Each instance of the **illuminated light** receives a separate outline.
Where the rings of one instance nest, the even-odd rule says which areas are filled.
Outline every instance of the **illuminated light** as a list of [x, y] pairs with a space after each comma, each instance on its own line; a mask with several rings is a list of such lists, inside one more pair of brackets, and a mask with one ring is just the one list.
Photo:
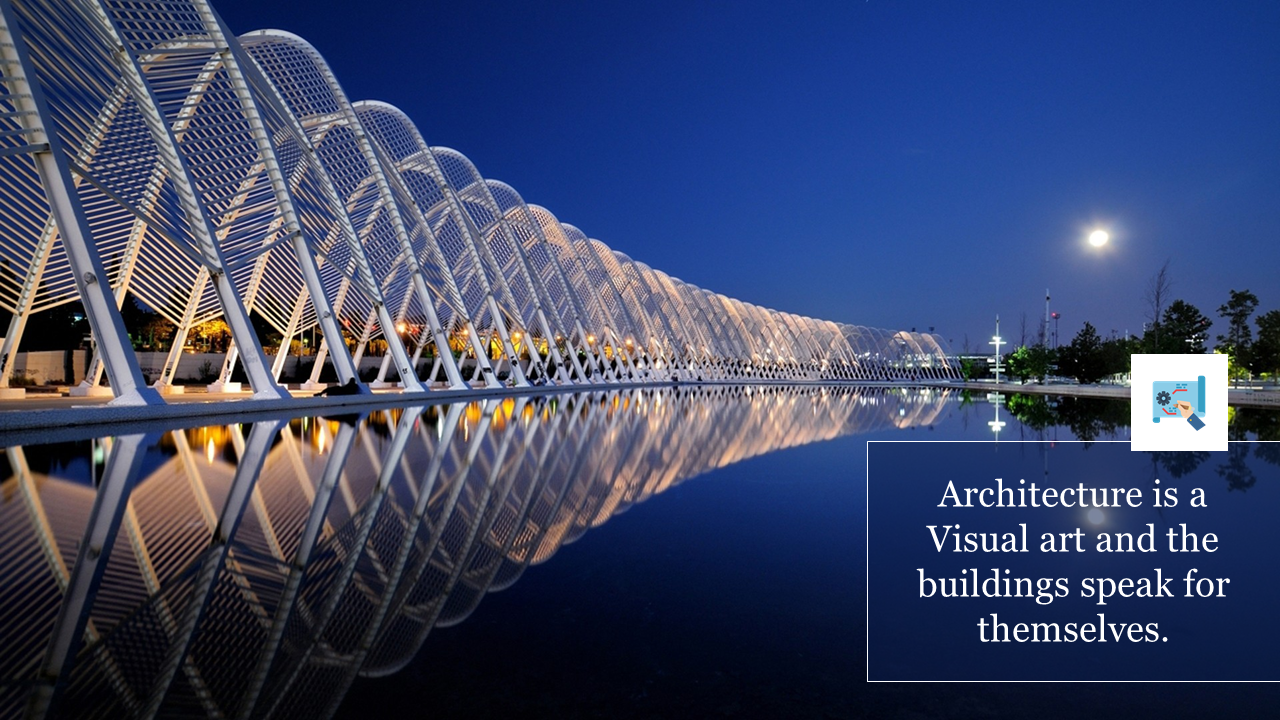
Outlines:
[[519, 342], [520, 341], [522, 336], [520, 332], [518, 331], [517, 331], [513, 333], [512, 338], [515, 342]]
[[1109, 233], [1103, 230], [1095, 230], [1088, 235], [1088, 243], [1094, 247], [1101, 247], [1107, 244], [1109, 240]]
[[594, 334], [588, 335], [587, 340], [589, 344], [593, 344], [596, 342], [596, 338]]
[[407, 331], [408, 327], [406, 323], [400, 321], [396, 327], [398, 332], [403, 334]]
[[216, 448], [213, 439], [209, 438], [206, 445], [206, 454], [207, 462], [212, 465], [216, 457]]
[[1091, 508], [1087, 514], [1087, 518], [1089, 522], [1095, 525], [1101, 524], [1105, 519], [1104, 513], [1099, 508]]

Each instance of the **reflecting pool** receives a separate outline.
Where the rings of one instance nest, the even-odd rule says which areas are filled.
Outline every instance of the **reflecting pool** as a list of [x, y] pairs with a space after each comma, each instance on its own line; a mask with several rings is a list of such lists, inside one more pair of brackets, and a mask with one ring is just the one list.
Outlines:
[[[866, 442], [870, 439], [1127, 439], [1127, 407], [1087, 401], [1036, 403], [923, 389], [717, 387], [561, 395], [382, 410], [354, 416], [293, 418], [96, 437], [52, 434], [46, 442], [5, 447], [0, 491], [0, 717], [364, 717], [374, 708], [390, 716], [663, 717], [1071, 717], [1067, 686], [865, 685]], [[1179, 692], [1105, 690], [1078, 691], [1094, 716], [1132, 717], [1149, 708], [1177, 717]], [[1272, 691], [1251, 686], [1233, 693], [1241, 715], [1276, 699]], [[1257, 443], [1237, 460], [1246, 468], [1270, 458]], [[1255, 440], [1276, 424], [1245, 413]]]

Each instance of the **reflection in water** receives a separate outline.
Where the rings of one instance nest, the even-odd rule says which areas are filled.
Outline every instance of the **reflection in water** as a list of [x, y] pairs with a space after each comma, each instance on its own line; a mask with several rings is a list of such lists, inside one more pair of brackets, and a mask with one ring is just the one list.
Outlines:
[[[1044, 436], [1045, 431], [1060, 427], [1066, 428], [1077, 439], [1089, 442], [1101, 439], [1127, 439], [1126, 432], [1131, 420], [1130, 405], [1128, 399], [1110, 398], [1093, 398], [1014, 393], [1000, 396], [1010, 412], [1023, 426]], [[1280, 411], [1273, 408], [1232, 406], [1228, 408], [1228, 436], [1230, 440], [1280, 441]], [[963, 406], [973, 404], [973, 398], [969, 391], [963, 391], [961, 401]]]
[[763, 453], [850, 434], [933, 424], [946, 406], [947, 392], [741, 387], [694, 391], [642, 390], [388, 410], [362, 417], [304, 418], [6, 449], [0, 512], [0, 715], [112, 717], [184, 714], [213, 717], [310, 716], [332, 713], [355, 677], [393, 674], [413, 657], [432, 628], [463, 622], [488, 592], [511, 586], [523, 572], [610, 517], [689, 478]]
[[1128, 428], [1130, 421], [1130, 402], [1126, 399], [1104, 398], [1090, 398], [1020, 394], [1011, 394], [1006, 401], [1009, 411], [1027, 428], [1040, 432], [1056, 427], [1066, 427], [1075, 438], [1085, 441], [1119, 438], [1121, 428]]

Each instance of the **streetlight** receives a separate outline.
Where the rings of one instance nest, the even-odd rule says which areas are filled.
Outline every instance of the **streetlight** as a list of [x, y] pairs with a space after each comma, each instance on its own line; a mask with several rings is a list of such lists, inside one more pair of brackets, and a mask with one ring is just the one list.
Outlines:
[[994, 370], [995, 376], [995, 384], [999, 385], [999, 374], [1002, 369], [1000, 362], [1001, 358], [1000, 351], [1000, 346], [1007, 343], [1003, 341], [999, 334], [999, 318], [997, 314], [996, 319], [996, 333], [993, 337], [992, 341], [988, 343], [995, 346]]

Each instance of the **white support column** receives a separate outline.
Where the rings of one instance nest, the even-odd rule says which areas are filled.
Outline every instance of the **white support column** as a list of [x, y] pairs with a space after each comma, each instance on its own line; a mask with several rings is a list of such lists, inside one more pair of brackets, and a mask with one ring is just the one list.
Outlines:
[[[319, 63], [318, 66], [339, 103], [349, 129], [375, 182], [383, 207], [391, 223], [409, 268], [412, 286], [426, 312], [431, 316], [435, 316], [434, 299], [426, 286], [419, 263], [409, 238], [409, 234], [393, 194], [381, 160], [376, 153], [352, 107], [326, 63]], [[396, 330], [396, 324], [380, 300], [375, 300], [375, 309], [387, 340], [390, 353], [399, 367], [400, 384], [407, 391], [423, 391], [427, 389], [416, 377], [415, 364], [407, 355]], [[384, 372], [380, 372], [379, 381], [383, 379]]]
[[[139, 218], [135, 220], [121, 260], [121, 268], [118, 275], [114, 291], [117, 308], [121, 308], [128, 292], [143, 238], [147, 230], [148, 224]], [[144, 191], [140, 211], [144, 216], [153, 211], [164, 177], [163, 169], [158, 166], [152, 170]], [[105, 368], [100, 357], [96, 354], [81, 385], [88, 387], [98, 387]]]
[[[429, 313], [429, 321], [430, 329], [436, 349], [436, 361], [444, 367], [449, 384], [450, 389], [470, 389], [470, 385], [463, 380], [451, 347], [448, 341], [447, 335], [441, 326], [433, 307]], [[434, 380], [435, 371], [434, 366], [430, 378]]]
[[[302, 389], [307, 390], [319, 389], [320, 385], [319, 379], [329, 351], [328, 336], [322, 338], [319, 346], [316, 350], [315, 360], [308, 380], [302, 384]], [[352, 282], [345, 277], [341, 282], [333, 303], [333, 314], [340, 315]], [[353, 366], [356, 370], [356, 378], [359, 383], [358, 367], [352, 357]], [[342, 346], [345, 350], [345, 341]]]
[[505, 322], [500, 313], [493, 295], [489, 294], [487, 298], [495, 329], [498, 333], [505, 352], [510, 360], [511, 374], [517, 387], [528, 387], [529, 384], [519, 364], [519, 358], [510, 339]]
[[186, 340], [194, 321], [194, 315], [199, 297], [203, 294], [205, 285], [208, 280], [208, 269], [202, 266], [197, 274], [194, 285], [188, 298], [183, 317], [177, 326], [170, 350], [163, 365], [160, 377], [154, 382], [154, 387], [163, 394], [168, 394], [180, 391], [180, 387], [174, 385], [174, 380]]
[[242, 359], [256, 399], [275, 399], [288, 397], [287, 393], [275, 383], [267, 371], [265, 357], [247, 312], [230, 277], [226, 273], [224, 258], [214, 239], [214, 231], [196, 192], [194, 179], [185, 160], [177, 148], [177, 140], [172, 128], [166, 122], [151, 88], [147, 82], [137, 59], [126, 46], [122, 33], [100, 3], [88, 3], [90, 18], [116, 47], [111, 59], [129, 90], [154, 142], [161, 163], [167, 172], [191, 231], [203, 264], [207, 268], [226, 321], [237, 343], [242, 349]]
[[[558, 375], [565, 376], [565, 361], [560, 353], [556, 343], [556, 336], [543, 310], [539, 307], [536, 312], [538, 321], [544, 336], [548, 342], [547, 354], [549, 358], [549, 362], [553, 362], [556, 366]], [[539, 371], [544, 382], [549, 380], [546, 367], [548, 359], [539, 358]], [[525, 339], [526, 346], [530, 348], [531, 357], [538, 357], [536, 344], [531, 336]]]
[[371, 312], [370, 316], [366, 318], [360, 338], [358, 339], [356, 348], [353, 354], [353, 361], [358, 368], [360, 365], [367, 348], [370, 338], [372, 332], [373, 322], [376, 319]]
[[[467, 239], [466, 245], [472, 256], [478, 278], [481, 282], [495, 327], [500, 337], [502, 346], [512, 366], [517, 386], [525, 387], [529, 385], [522, 372], [516, 376], [519, 363], [510, 339], [506, 325], [498, 311], [494, 289], [487, 275], [486, 267], [500, 268], [470, 215], [462, 206], [456, 191], [440, 167], [433, 151], [418, 138], [424, 148], [420, 154], [423, 166], [442, 194], [454, 219], [462, 229]], [[489, 372], [485, 381], [494, 380]], [[484, 360], [488, 365], [488, 354], [486, 349]], [[501, 283], [505, 282], [500, 276], [496, 279]], [[508, 288], [506, 295], [512, 297]]]
[[106, 366], [116, 398], [112, 402], [119, 405], [163, 404], [159, 394], [146, 386], [122, 319], [106, 282], [107, 275], [91, 238], [92, 234], [72, 178], [64, 147], [56, 132], [47, 132], [44, 119], [50, 116], [40, 83], [33, 79], [35, 75], [22, 38], [10, 30], [17, 27], [9, 0], [0, 0], [0, 17], [4, 21], [0, 31], [0, 57], [9, 63], [9, 82], [12, 89], [11, 100], [22, 113], [20, 120], [29, 137], [30, 144], [42, 148], [32, 154], [73, 274], [75, 283]]
[[[22, 388], [8, 388], [20, 341], [25, 331], [30, 308], [44, 273], [53, 242], [58, 230], [54, 218], [50, 216], [33, 250], [32, 258], [16, 301], [14, 312], [0, 348], [0, 393], [26, 394]], [[77, 155], [77, 163], [82, 167], [88, 166], [96, 155], [108, 130], [128, 95], [123, 87], [117, 86], [93, 126], [91, 134], [85, 145]], [[79, 183], [72, 177], [78, 188]], [[95, 363], [100, 362], [95, 355]]]
[[298, 332], [298, 327], [304, 307], [307, 301], [306, 295], [300, 295], [296, 300], [286, 330], [282, 336], [281, 344], [272, 363], [271, 370], [273, 377], [278, 380], [282, 372], [286, 360], [289, 354], [293, 338]]
[[[257, 102], [243, 74], [239, 58], [229, 44], [226, 35], [208, 3], [201, 0], [193, 0], [193, 4], [199, 11], [203, 25], [218, 47], [217, 53], [222, 57], [224, 69], [239, 101], [242, 112], [256, 145], [284, 221], [284, 231], [291, 243], [323, 333], [326, 337], [341, 338], [342, 334], [334, 313], [324, 292], [316, 261], [309, 244], [303, 235], [300, 222], [264, 122], [258, 110]], [[359, 381], [351, 357], [341, 342], [341, 350], [333, 352], [335, 364], [340, 382]], [[335, 211], [342, 212], [342, 207], [338, 206]]]
[[[548, 342], [549, 346], [556, 346], [556, 351], [562, 358], [568, 356], [569, 367], [564, 366], [563, 359], [557, 372], [563, 382], [572, 382], [570, 368], [582, 382], [588, 382], [588, 374], [578, 357], [575, 347], [567, 342], [569, 338], [565, 337], [566, 344], [565, 353], [559, 353], [558, 341], [557, 337], [549, 337]], [[580, 319], [575, 318], [575, 329], [584, 345], [587, 334], [583, 328]]]
[[[374, 327], [376, 316], [373, 312], [366, 318], [360, 341], [354, 356], [355, 364], [359, 367]], [[390, 366], [391, 357], [389, 353], [385, 353], [380, 363], [378, 372], [374, 381], [369, 386], [376, 389], [389, 386], [385, 379]], [[407, 312], [415, 293], [411, 291], [405, 293], [401, 305], [396, 314], [396, 332], [400, 333], [400, 324], [406, 322]], [[417, 364], [421, 350], [420, 344], [410, 358], [410, 364], [416, 374]], [[392, 270], [392, 274], [398, 271], [398, 267]], [[431, 387], [429, 379], [425, 387]]]
[[503, 387], [501, 382], [497, 378], [489, 357], [489, 349], [485, 342], [481, 339], [473, 324], [468, 320], [466, 327], [466, 335], [471, 344], [476, 356], [477, 366], [473, 374], [472, 381], [478, 376], [482, 378], [485, 383], [486, 387], [493, 388]]
[[[347, 244], [356, 268], [357, 276], [356, 281], [376, 311], [391, 353], [400, 371], [402, 385], [406, 391], [425, 391], [411, 370], [408, 354], [395, 331], [395, 323], [385, 306], [379, 282], [374, 276], [357, 234], [345, 209], [345, 205], [326, 170], [315, 156], [315, 148], [304, 130], [278, 97], [267, 95], [263, 99], [286, 120], [292, 123], [299, 142], [306, 143], [305, 149], [315, 163], [316, 178], [333, 210], [342, 239]], [[208, 30], [225, 47], [228, 74], [244, 82], [243, 72], [249, 72], [259, 78], [264, 87], [273, 87], [252, 62], [240, 63], [240, 47], [228, 45], [226, 31], [206, 0], [192, 0], [200, 12]], [[336, 365], [346, 364], [359, 385], [358, 371], [345, 347], [340, 329], [334, 333], [325, 332], [333, 344], [341, 345], [342, 352], [333, 351]], [[247, 95], [246, 108], [257, 100]], [[254, 103], [254, 115], [260, 120]]]

